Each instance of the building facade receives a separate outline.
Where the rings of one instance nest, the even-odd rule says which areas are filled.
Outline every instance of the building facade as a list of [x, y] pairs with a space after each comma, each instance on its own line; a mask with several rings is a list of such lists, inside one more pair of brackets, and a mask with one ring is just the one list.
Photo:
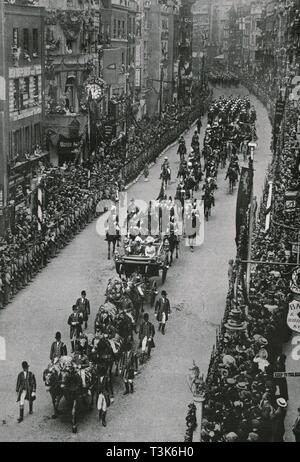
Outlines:
[[173, 99], [174, 81], [174, 63], [176, 51], [176, 43], [174, 46], [174, 19], [176, 15], [176, 8], [171, 5], [155, 0], [151, 0], [144, 3], [145, 15], [144, 50], [144, 68], [143, 77], [147, 82], [146, 101], [147, 109], [147, 113], [151, 116], [155, 114], [162, 114], [167, 104], [171, 103]]
[[103, 41], [107, 40], [107, 31], [100, 26], [100, 0], [88, 0], [84, 2], [80, 0], [40, 0], [46, 8], [45, 27], [45, 125], [47, 140], [47, 145], [52, 163], [61, 165], [65, 162], [72, 161], [81, 161], [87, 157], [89, 151], [95, 147], [91, 144], [95, 130], [90, 122], [96, 111], [95, 105], [90, 102], [94, 95], [87, 94], [87, 84], [92, 78], [99, 89], [99, 111], [104, 111], [108, 101], [104, 94], [106, 89], [101, 81], [100, 72]]
[[185, 106], [191, 105], [191, 93], [193, 81], [193, 60], [192, 56], [193, 42], [193, 21], [192, 6], [195, 0], [183, 0], [179, 10], [179, 41], [178, 48], [179, 56], [178, 79], [178, 100]]
[[32, 181], [41, 162], [46, 160], [48, 153], [44, 151], [43, 134], [44, 104], [44, 44], [43, 40], [44, 30], [44, 9], [30, 4], [17, 1], [13, 4], [7, 2], [3, 4], [4, 46], [4, 66], [5, 94], [4, 113], [5, 135], [2, 155], [1, 190], [2, 206], [7, 206], [6, 212], [2, 216], [2, 221], [9, 221], [9, 214], [13, 212], [15, 208], [27, 203], [32, 187]]
[[193, 75], [201, 84], [204, 80], [205, 66], [206, 59], [207, 61], [208, 48], [211, 38], [211, 23], [212, 25], [211, 16], [211, 2], [207, 0], [198, 0], [192, 5], [193, 25], [192, 47], [193, 65]]

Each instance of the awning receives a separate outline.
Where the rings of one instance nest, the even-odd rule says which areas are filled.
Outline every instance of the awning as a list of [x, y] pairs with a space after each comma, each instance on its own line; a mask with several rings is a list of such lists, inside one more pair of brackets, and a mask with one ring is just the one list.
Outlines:
[[219, 55], [213, 58], [219, 60], [223, 60], [224, 58], [224, 54], [220, 54], [222, 55]]

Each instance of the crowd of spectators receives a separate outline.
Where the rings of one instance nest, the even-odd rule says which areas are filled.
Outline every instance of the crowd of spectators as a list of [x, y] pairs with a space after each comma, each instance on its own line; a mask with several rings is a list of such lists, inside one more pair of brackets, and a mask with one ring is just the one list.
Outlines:
[[[247, 441], [251, 442], [262, 441], [280, 442], [284, 440], [285, 428], [285, 416], [289, 400], [286, 377], [275, 378], [274, 372], [284, 372], [286, 358], [283, 352], [283, 344], [288, 340], [290, 333], [287, 323], [288, 304], [291, 300], [290, 283], [293, 267], [265, 262], [295, 263], [297, 257], [291, 251], [291, 242], [297, 241], [297, 233], [293, 228], [299, 226], [297, 212], [286, 209], [285, 194], [288, 190], [299, 191], [299, 143], [297, 139], [297, 126], [299, 113], [292, 103], [287, 102], [280, 138], [267, 179], [273, 179], [272, 218], [270, 229], [265, 231], [268, 184], [267, 180], [254, 231], [252, 246], [252, 259], [264, 263], [252, 265], [249, 292], [245, 289], [244, 268], [239, 262], [239, 254], [243, 249], [239, 248], [234, 270], [230, 272], [229, 290], [226, 302], [225, 314], [216, 346], [213, 352], [206, 383], [207, 387], [203, 412], [202, 433], [202, 441], [213, 442], [225, 441], [232, 442]], [[246, 245], [241, 240], [240, 245]]]

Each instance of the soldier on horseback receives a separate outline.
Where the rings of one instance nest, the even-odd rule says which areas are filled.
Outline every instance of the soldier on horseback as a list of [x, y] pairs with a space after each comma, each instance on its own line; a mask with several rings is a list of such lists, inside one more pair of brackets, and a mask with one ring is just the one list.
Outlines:
[[169, 161], [167, 156], [166, 158], [165, 156], [164, 161], [161, 166], [161, 170], [160, 179], [162, 179], [163, 184], [164, 184], [166, 188], [168, 183], [171, 179], [171, 171]]
[[194, 151], [200, 150], [199, 149], [199, 136], [197, 130], [195, 130], [192, 138], [191, 146]]
[[179, 144], [177, 154], [181, 155], [180, 156], [180, 161], [182, 161], [183, 160], [185, 156], [187, 151], [184, 138], [183, 136], [180, 136], [179, 140]]

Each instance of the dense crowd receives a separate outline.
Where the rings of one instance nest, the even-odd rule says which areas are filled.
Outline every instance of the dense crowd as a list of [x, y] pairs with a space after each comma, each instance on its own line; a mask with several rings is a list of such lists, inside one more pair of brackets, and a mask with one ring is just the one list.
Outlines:
[[[258, 264], [252, 268], [249, 295], [245, 292], [244, 269], [239, 263], [238, 258], [244, 244], [241, 240], [235, 265], [230, 272], [229, 290], [226, 302], [225, 314], [216, 348], [212, 356], [207, 379], [207, 388], [202, 427], [202, 440], [211, 442], [220, 441], [267, 441], [278, 442], [283, 441], [285, 430], [284, 420], [288, 403], [288, 394], [286, 378], [274, 378], [274, 372], [284, 372], [286, 358], [282, 351], [283, 343], [288, 339], [289, 331], [286, 322], [288, 303], [291, 299], [290, 290], [291, 268], [282, 265]], [[296, 239], [295, 231], [286, 226], [297, 226], [297, 215], [285, 208], [285, 191], [299, 189], [298, 157], [294, 151], [299, 149], [296, 139], [298, 113], [289, 102], [281, 132], [281, 141], [278, 145], [269, 174], [269, 179], [273, 178], [272, 222], [267, 234], [265, 230], [266, 210], [268, 191], [267, 181], [254, 232], [252, 254], [253, 260], [268, 262], [295, 262], [296, 256], [291, 253], [290, 243]], [[238, 329], [227, 329], [234, 326]]]
[[238, 75], [235, 73], [228, 71], [211, 71], [208, 76], [209, 83], [225, 86], [235, 85], [236, 87], [240, 83], [240, 79]]
[[[128, 131], [127, 139], [124, 135], [109, 143], [102, 142], [88, 161], [80, 165], [69, 163], [62, 167], [40, 166], [39, 172], [42, 195], [42, 215], [40, 224], [38, 217], [37, 190], [33, 192], [34, 199], [31, 207], [22, 207], [17, 209], [6, 234], [0, 241], [0, 308], [4, 307], [18, 291], [28, 283], [82, 228], [92, 220], [97, 212], [97, 204], [102, 199], [110, 199], [114, 200], [119, 191], [124, 189], [125, 185], [136, 178], [146, 165], [154, 161], [161, 151], [177, 137], [199, 114], [204, 109], [198, 107], [193, 110], [170, 105], [164, 112], [161, 119], [143, 119]], [[203, 94], [203, 106], [207, 96]]]

